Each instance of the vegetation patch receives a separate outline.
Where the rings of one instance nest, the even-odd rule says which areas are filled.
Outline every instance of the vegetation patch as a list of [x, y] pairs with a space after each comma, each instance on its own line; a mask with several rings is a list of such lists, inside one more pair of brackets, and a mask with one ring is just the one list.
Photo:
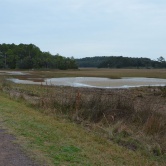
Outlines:
[[[9, 99], [5, 95], [1, 93], [0, 100], [1, 103], [0, 108], [1, 120], [3, 120], [3, 124], [7, 126], [13, 132], [11, 133], [15, 133], [22, 147], [30, 154], [39, 160], [43, 160], [43, 162], [47, 162], [49, 166], [54, 165], [118, 165], [152, 165], [158, 163], [138, 153], [137, 154], [129, 150], [122, 148], [106, 139], [99, 136], [95, 134], [88, 132], [81, 127], [61, 118], [59, 119], [55, 117], [47, 116], [34, 109], [24, 105], [24, 103], [20, 102], [13, 101]], [[162, 162], [159, 163], [163, 166]]]
[[[37, 85], [27, 85], [15, 84], [5, 81], [1, 81], [0, 89], [6, 93], [8, 93], [10, 97], [27, 104], [29, 109], [35, 110], [43, 117], [52, 118], [51, 123], [57, 123], [57, 118], [63, 127], [59, 129], [59, 124], [57, 124], [52, 127], [47, 128], [47, 122], [38, 123], [38, 120], [31, 115], [31, 120], [26, 120], [23, 115], [20, 127], [24, 127], [24, 130], [18, 129], [19, 133], [30, 140], [29, 137], [35, 137], [35, 147], [42, 147], [38, 150], [41, 151], [45, 150], [49, 153], [51, 153], [50, 157], [53, 158], [53, 163], [58, 164], [70, 162], [74, 165], [92, 165], [97, 163], [97, 161], [92, 161], [90, 155], [95, 151], [97, 156], [98, 154], [105, 150], [106, 154], [109, 150], [104, 147], [100, 148], [100, 152], [95, 150], [97, 144], [105, 142], [114, 143], [132, 153], [136, 155], [138, 153], [147, 158], [149, 163], [153, 160], [161, 164], [165, 162], [166, 150], [166, 146], [165, 142], [166, 136], [166, 99], [164, 95], [165, 87], [145, 87], [126, 89], [104, 89], [82, 88], [61, 87]], [[99, 165], [107, 165], [108, 161], [114, 165], [117, 163], [123, 165], [130, 165], [130, 163], [119, 156], [112, 156], [106, 161], [98, 161]], [[89, 151], [89, 156], [85, 152], [84, 145], [88, 142], [82, 142], [82, 139], [87, 138], [87, 133], [91, 133], [94, 137], [94, 141], [88, 139], [95, 147]], [[69, 142], [61, 142], [59, 136], [61, 134], [69, 140]], [[67, 126], [71, 124], [76, 127], [74, 136], [70, 135], [73, 129]], [[58, 142], [50, 144], [52, 138]], [[85, 133], [81, 135], [79, 131], [86, 130]], [[79, 143], [74, 139], [78, 137], [80, 138]], [[32, 128], [32, 131], [26, 130], [26, 127]], [[16, 119], [11, 123], [15, 124], [17, 121]], [[40, 131], [36, 136], [36, 130]], [[41, 146], [46, 145], [45, 149]], [[97, 140], [96, 144], [94, 145], [95, 140]], [[73, 71], [69, 71], [70, 75]], [[110, 150], [109, 154], [113, 154]], [[142, 165], [150, 165], [145, 163]], [[60, 132], [65, 132], [64, 135]]]

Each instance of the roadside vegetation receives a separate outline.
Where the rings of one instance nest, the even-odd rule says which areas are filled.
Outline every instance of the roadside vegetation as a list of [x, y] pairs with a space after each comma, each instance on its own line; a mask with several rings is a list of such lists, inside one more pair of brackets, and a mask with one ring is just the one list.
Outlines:
[[[117, 89], [113, 90], [103, 89], [62, 87], [35, 85], [26, 85], [16, 84], [6, 81], [1, 76], [1, 95], [6, 94], [12, 99], [21, 102], [9, 101], [17, 107], [22, 107], [23, 103], [26, 103], [25, 110], [21, 114], [20, 109], [14, 109], [14, 112], [8, 112], [2, 111], [3, 116], [11, 120], [6, 124], [11, 125], [20, 134], [24, 137], [30, 139], [33, 146], [39, 150], [44, 155], [48, 153], [50, 158], [54, 164], [89, 165], [157, 165], [155, 164], [164, 165], [166, 161], [166, 87], [145, 87], [129, 89]], [[52, 77], [57, 75], [74, 76], [84, 76], [85, 72], [89, 76], [108, 76], [120, 77], [132, 75], [143, 77], [159, 77], [166, 78], [165, 70], [140, 70], [134, 70], [133, 72], [129, 70], [114, 70], [102, 70], [88, 69], [92, 72], [87, 72], [88, 68], [77, 72], [73, 71], [64, 72], [52, 71], [47, 72], [35, 71], [33, 75], [43, 75], [43, 77]], [[60, 135], [56, 143], [54, 141], [56, 134]], [[5, 102], [5, 100], [10, 101], [5, 97], [1, 97], [1, 101]], [[36, 133], [32, 131], [37, 132], [37, 136], [32, 136]], [[17, 129], [18, 125], [21, 128]], [[95, 158], [99, 159], [97, 162]], [[58, 148], [61, 152], [57, 151]], [[8, 106], [11, 108], [14, 106]]]
[[[68, 165], [77, 166], [81, 165], [90, 166], [94, 166], [98, 165], [105, 166], [110, 166], [129, 165], [133, 166], [146, 165], [157, 165], [158, 163], [157, 161], [141, 154], [138, 152], [134, 152], [123, 147], [121, 147], [108, 140], [103, 137], [99, 136], [92, 132], [90, 132], [82, 127], [63, 118], [59, 118], [55, 115], [46, 115], [42, 113], [38, 110], [28, 106], [26, 106], [24, 102], [19, 101], [14, 101], [10, 99], [5, 95], [0, 92], [0, 109], [1, 119], [4, 125], [10, 129], [10, 133], [14, 134], [18, 137], [18, 142], [29, 155], [36, 160], [41, 164], [48, 164], [49, 166], [56, 165]], [[164, 166], [164, 163], [160, 162], [159, 164]]]

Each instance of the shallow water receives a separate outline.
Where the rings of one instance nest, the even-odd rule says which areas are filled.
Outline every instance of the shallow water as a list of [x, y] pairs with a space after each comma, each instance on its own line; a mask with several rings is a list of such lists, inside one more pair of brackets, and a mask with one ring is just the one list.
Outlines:
[[0, 75], [5, 75], [3, 74], [10, 75], [27, 75], [28, 73], [20, 71], [0, 71]]
[[35, 84], [52, 85], [63, 86], [82, 87], [87, 87], [106, 88], [127, 88], [131, 87], [150, 86], [165, 86], [166, 84], [166, 79], [151, 78], [135, 77], [126, 77], [119, 79], [100, 78], [96, 77], [65, 77], [61, 78], [57, 78], [45, 79], [44, 82], [36, 82], [29, 80], [11, 79], [10, 80], [16, 83], [27, 84]]

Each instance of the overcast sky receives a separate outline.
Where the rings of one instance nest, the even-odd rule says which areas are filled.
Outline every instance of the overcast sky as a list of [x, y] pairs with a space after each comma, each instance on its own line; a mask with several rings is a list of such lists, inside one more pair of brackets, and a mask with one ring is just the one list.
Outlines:
[[166, 0], [0, 0], [0, 43], [6, 43], [10, 44], [13, 43], [18, 44], [22, 43], [27, 44], [31, 43], [36, 45], [43, 51], [48, 51], [52, 54], [60, 53], [63, 56], [69, 57], [73, 56], [76, 58], [95, 56], [116, 56], [139, 57], [147, 57], [152, 59], [156, 59], [160, 56], [166, 57]]

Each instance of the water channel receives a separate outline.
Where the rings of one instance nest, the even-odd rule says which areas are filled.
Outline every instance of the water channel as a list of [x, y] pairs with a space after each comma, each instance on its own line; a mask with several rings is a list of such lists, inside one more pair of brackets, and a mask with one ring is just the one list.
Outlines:
[[24, 80], [18, 79], [12, 78], [14, 79], [8, 79], [15, 83], [26, 84], [34, 84], [51, 85], [62, 86], [81, 87], [87, 87], [106, 88], [128, 88], [132, 87], [151, 86], [166, 86], [166, 79], [153, 78], [135, 77], [123, 77], [120, 79], [98, 78], [100, 77], [65, 77], [61, 78], [52, 78], [44, 79], [44, 81], [42, 82], [38, 81], [40, 82], [33, 81], [30, 77], [29, 80]]

